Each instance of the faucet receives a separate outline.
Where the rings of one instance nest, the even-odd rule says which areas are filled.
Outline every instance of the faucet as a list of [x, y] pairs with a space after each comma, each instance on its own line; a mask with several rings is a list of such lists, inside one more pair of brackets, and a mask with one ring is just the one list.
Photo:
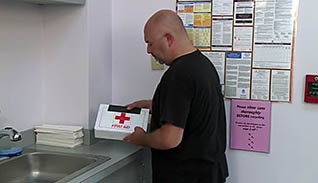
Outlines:
[[0, 139], [5, 136], [8, 136], [9, 137], [11, 141], [18, 141], [22, 139], [22, 135], [19, 132], [14, 129], [10, 127], [7, 127], [2, 130], [0, 130]]

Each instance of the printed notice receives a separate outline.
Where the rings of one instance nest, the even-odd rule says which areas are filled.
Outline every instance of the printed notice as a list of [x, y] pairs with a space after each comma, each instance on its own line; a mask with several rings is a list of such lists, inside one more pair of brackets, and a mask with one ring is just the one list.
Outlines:
[[194, 41], [194, 29], [191, 27], [185, 27], [186, 30], [190, 40], [192, 43], [193, 45]]
[[[193, 1], [194, 2], [195, 1], [195, 2], [199, 2], [199, 1], [207, 1], [207, 0], [177, 0], [181, 2], [182, 1], [186, 2], [186, 1]], [[208, 1], [209, 1], [209, 0]]]
[[233, 0], [213, 0], [213, 15], [233, 15]]
[[210, 49], [211, 43], [210, 44], [211, 36], [211, 2], [195, 2], [194, 5], [194, 26], [193, 43], [194, 47], [201, 49]]
[[253, 67], [256, 68], [267, 68], [286, 69], [291, 69], [292, 48], [292, 44], [276, 44], [268, 43], [270, 44], [262, 43], [255, 43], [254, 48], [254, 52], [253, 57], [254, 55], [253, 63]]
[[267, 101], [238, 100], [232, 100], [231, 109], [231, 132], [230, 147], [233, 149], [246, 150], [250, 151], [263, 152], [269, 153], [270, 149], [270, 132], [271, 118], [270, 120], [271, 112], [271, 103]]
[[267, 0], [257, 0], [255, 6], [255, 15], [254, 50], [253, 67], [260, 68], [268, 68], [287, 69], [291, 69], [292, 59], [293, 36], [294, 18], [295, 11], [294, 9], [296, 1], [292, 0], [283, 0], [279, 1]]
[[239, 25], [243, 25], [248, 26], [246, 25], [252, 26], [253, 24], [254, 3], [253, 1], [254, 0], [234, 0], [234, 10], [235, 8], [234, 17], [234, 24], [235, 26]]
[[202, 49], [209, 49], [210, 47], [210, 27], [194, 27], [193, 32], [193, 43], [194, 47]]
[[183, 23], [188, 34], [194, 46], [195, 47], [201, 49], [210, 49], [211, 45], [211, 2], [178, 2], [177, 5], [177, 12], [183, 22]]
[[204, 27], [208, 26], [209, 28], [211, 25], [211, 14], [209, 13], [196, 13], [194, 14], [194, 18], [193, 25], [196, 27]]
[[251, 95], [251, 99], [260, 100], [269, 100], [269, 96], [270, 76], [270, 70], [254, 69], [253, 68], [252, 75], [252, 86]]
[[211, 12], [211, 2], [197, 2], [195, 3], [194, 4], [194, 12]]
[[234, 45], [233, 47], [234, 51], [252, 51], [252, 43], [253, 27], [235, 27], [234, 30]]
[[229, 17], [217, 17], [212, 19], [212, 50], [220, 50], [231, 51], [232, 49], [232, 30], [233, 18]]
[[224, 85], [224, 78], [225, 62], [225, 53], [223, 52], [202, 52], [204, 55], [208, 57], [211, 62], [212, 62], [216, 69], [219, 77], [220, 79], [220, 84], [223, 85]]
[[188, 2], [180, 2], [182, 3], [177, 3], [177, 13], [193, 13], [194, 11], [194, 3]]
[[183, 22], [184, 26], [187, 27], [191, 27], [192, 29], [194, 22], [194, 14], [192, 13], [178, 13], [179, 16]]
[[282, 101], [289, 102], [290, 100], [290, 71], [284, 70], [272, 70], [271, 85], [271, 101]]
[[293, 25], [295, 9], [294, 8], [296, 1], [294, 0], [282, 0], [278, 1], [268, 0], [257, 0], [255, 6], [255, 42], [258, 43], [292, 43], [293, 37]]
[[250, 97], [250, 84], [251, 62], [251, 53], [230, 52], [226, 52], [226, 68], [225, 89], [225, 97], [228, 98], [232, 98], [249, 99]]
[[194, 3], [178, 3], [177, 6], [177, 12], [181, 19], [182, 19], [184, 26], [189, 28], [193, 28], [194, 20]]

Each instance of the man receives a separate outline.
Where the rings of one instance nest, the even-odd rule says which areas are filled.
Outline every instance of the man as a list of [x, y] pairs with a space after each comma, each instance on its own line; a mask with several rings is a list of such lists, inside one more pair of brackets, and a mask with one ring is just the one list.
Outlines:
[[223, 98], [217, 73], [212, 63], [198, 50], [194, 48], [183, 26], [182, 21], [175, 12], [168, 10], [161, 10], [154, 14], [147, 22], [144, 28], [144, 38], [147, 45], [147, 52], [153, 56], [161, 63], [168, 64], [169, 68], [163, 75], [152, 100], [143, 100], [127, 105], [128, 110], [137, 107], [148, 108], [152, 111], [151, 128], [151, 133], [146, 133], [142, 128], [136, 127], [134, 132], [123, 139], [137, 145], [151, 147], [152, 151], [153, 183], [223, 183], [228, 175], [227, 163], [225, 155], [226, 143], [226, 124]]

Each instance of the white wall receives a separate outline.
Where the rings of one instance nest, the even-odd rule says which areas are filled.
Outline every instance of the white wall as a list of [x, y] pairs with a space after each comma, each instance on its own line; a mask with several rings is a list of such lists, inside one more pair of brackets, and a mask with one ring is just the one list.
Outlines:
[[88, 90], [89, 64], [88, 60], [89, 56], [88, 49], [87, 6], [44, 6], [43, 11], [44, 38], [43, 42], [44, 48], [44, 55], [45, 69], [43, 74], [45, 89], [45, 97], [43, 103], [45, 104], [44, 113], [44, 123], [48, 123], [57, 124], [62, 123], [82, 125], [87, 128], [88, 118], [88, 109], [89, 95]]
[[99, 104], [104, 103], [111, 103], [112, 97], [112, 55], [112, 34], [111, 23], [112, 11], [111, 7], [112, 1], [92, 1], [92, 0], [87, 3], [88, 7], [88, 11], [89, 17], [88, 21], [89, 45], [89, 128], [93, 128], [95, 123]]
[[45, 76], [45, 116], [44, 122], [58, 124], [68, 124], [81, 125], [85, 128], [93, 128], [95, 123], [97, 111], [100, 103], [111, 103], [111, 88], [112, 80], [111, 71], [112, 59], [111, 36], [111, 1], [87, 1], [85, 6], [46, 6], [44, 9], [44, 34], [45, 54], [46, 65]]
[[[230, 183], [313, 183], [317, 182], [316, 174], [318, 173], [318, 143], [317, 139], [318, 119], [317, 121], [318, 104], [308, 104], [303, 102], [304, 84], [304, 77], [306, 73], [318, 73], [318, 62], [315, 56], [314, 52], [318, 47], [316, 43], [318, 42], [316, 19], [315, 14], [318, 2], [307, 0], [301, 0], [299, 10], [298, 25], [298, 29], [296, 41], [293, 82], [293, 104], [276, 103], [272, 104], [271, 152], [268, 154], [227, 149], [230, 171], [230, 176], [227, 182]], [[155, 87], [162, 73], [161, 71], [151, 71], [149, 57], [146, 53], [146, 46], [143, 41], [143, 25], [151, 14], [160, 9], [164, 8], [175, 9], [175, 0], [144, 0], [136, 4], [136, 2], [127, 0], [117, 0], [113, 2], [113, 41], [112, 45], [113, 49], [113, 85], [112, 90], [114, 103], [126, 104], [134, 100], [152, 97]], [[226, 105], [228, 124], [230, 117], [230, 102], [227, 100]]]
[[138, 99], [151, 99], [155, 88], [163, 72], [161, 71], [151, 71], [151, 66], [150, 57], [146, 52], [146, 44], [144, 43], [143, 32], [143, 26], [147, 19], [157, 10], [161, 8], [170, 9], [174, 9], [175, 5], [175, 0], [143, 0], [140, 2], [125, 0], [114, 0], [112, 8], [113, 12], [112, 23], [112, 35], [113, 39], [112, 44], [112, 58], [113, 62], [112, 71], [113, 78], [112, 91], [112, 95], [113, 103], [124, 105]]
[[0, 112], [0, 128], [11, 125], [19, 130], [24, 130], [32, 128], [36, 125], [46, 123], [80, 125], [86, 128], [93, 128], [99, 103], [111, 103], [111, 14], [111, 1], [87, 1], [86, 6], [56, 6], [52, 5], [46, 6], [40, 6], [16, 1], [0, 0], [0, 58], [1, 62], [0, 73]]
[[0, 128], [7, 126], [11, 126], [18, 127], [18, 129], [24, 129], [29, 128], [31, 124], [38, 121], [42, 121], [43, 117], [42, 106], [43, 108], [43, 78], [39, 77], [43, 72], [41, 55], [42, 57], [42, 19], [41, 12], [38, 6], [26, 4], [18, 3], [14, 1], [2, 0], [0, 2], [0, 112]]

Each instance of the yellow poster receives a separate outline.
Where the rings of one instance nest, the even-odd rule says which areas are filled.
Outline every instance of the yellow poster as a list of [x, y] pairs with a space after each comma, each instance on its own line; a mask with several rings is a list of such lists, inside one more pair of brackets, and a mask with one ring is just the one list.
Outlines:
[[202, 2], [198, 3], [195, 3], [194, 6], [194, 12], [207, 12], [211, 13], [211, 3], [209, 2]]
[[193, 45], [194, 43], [194, 29], [192, 28], [186, 28], [186, 30], [190, 39], [192, 43]]
[[193, 41], [195, 47], [198, 48], [202, 48], [202, 49], [206, 48], [210, 48], [210, 28], [194, 28], [193, 31], [193, 39], [194, 43]]
[[211, 14], [209, 13], [195, 13], [194, 16], [194, 26], [197, 27], [197, 26], [201, 27], [205, 27], [209, 26], [210, 28], [211, 24]]
[[197, 2], [202, 1], [213, 1], [211, 0], [177, 0], [180, 2], [185, 2], [190, 1], [194, 2], [199, 1]]

